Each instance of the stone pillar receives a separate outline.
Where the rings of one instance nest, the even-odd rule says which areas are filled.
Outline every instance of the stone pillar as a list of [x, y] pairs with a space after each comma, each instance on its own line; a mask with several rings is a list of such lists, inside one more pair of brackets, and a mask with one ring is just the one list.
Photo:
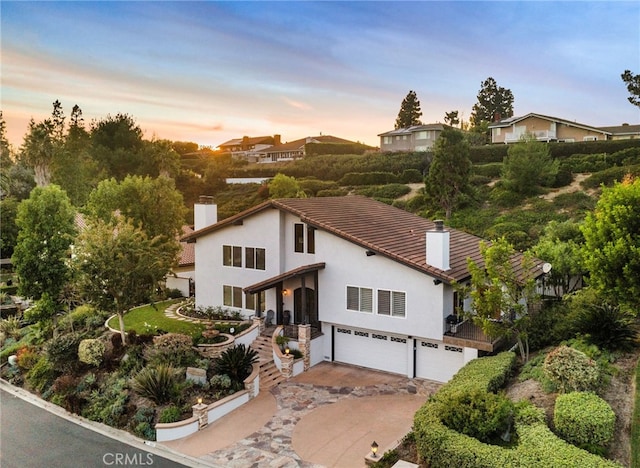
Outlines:
[[286, 354], [282, 356], [281, 362], [282, 366], [281, 368], [281, 372], [285, 378], [290, 379], [293, 375], [293, 367], [294, 357], [291, 355]]
[[254, 325], [258, 325], [259, 330], [259, 334], [260, 334], [264, 331], [265, 327], [265, 318], [262, 316], [258, 317], [254, 315], [252, 319], [253, 326]]
[[298, 343], [299, 349], [303, 356], [304, 367], [304, 371], [307, 371], [310, 367], [311, 340], [311, 326], [308, 324], [298, 324]]
[[203, 403], [199, 403], [192, 406], [193, 416], [197, 418], [199, 423], [198, 430], [205, 428], [208, 424], [208, 405]]

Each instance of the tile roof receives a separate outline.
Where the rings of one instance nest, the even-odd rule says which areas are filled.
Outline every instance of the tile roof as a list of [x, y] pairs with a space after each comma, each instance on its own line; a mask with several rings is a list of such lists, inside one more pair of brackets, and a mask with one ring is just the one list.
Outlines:
[[302, 149], [307, 142], [320, 143], [347, 143], [351, 144], [355, 143], [355, 142], [330, 135], [322, 135], [318, 136], [310, 137], [303, 138], [282, 144], [273, 146], [262, 151], [271, 152], [286, 151], [293, 150]]
[[514, 116], [490, 123], [488, 128], [492, 128], [507, 127], [515, 123], [526, 119], [530, 117], [536, 117], [555, 122], [566, 124], [566, 125], [595, 131], [602, 133], [610, 133], [610, 132], [601, 128], [595, 127], [577, 122], [555, 117], [534, 113], [530, 113], [523, 116]]
[[[257, 206], [186, 236], [183, 240], [193, 241], [200, 237], [264, 210], [276, 208], [296, 215], [305, 223], [328, 232], [378, 254], [389, 258], [448, 283], [468, 279], [467, 258], [472, 258], [477, 264], [482, 264], [479, 246], [480, 238], [462, 231], [448, 228], [450, 235], [450, 270], [443, 271], [426, 263], [426, 232], [435, 228], [434, 222], [375, 200], [360, 196], [348, 196], [344, 197], [330, 197], [269, 200]], [[512, 264], [519, 277], [523, 278], [525, 274], [521, 267], [522, 254], [516, 254], [512, 259]], [[542, 261], [536, 259], [529, 275], [537, 277], [542, 274]]]
[[[182, 241], [180, 243], [181, 249], [178, 264], [181, 267], [193, 265], [195, 264], [195, 247], [193, 243], [189, 243]], [[195, 231], [189, 226], [185, 225], [182, 228], [182, 236], [189, 235]]]
[[640, 134], [640, 124], [624, 124], [622, 125], [614, 126], [598, 127], [599, 129], [610, 133], [614, 135], [627, 135]]
[[440, 123], [434, 123], [436, 124], [431, 124], [417, 125], [409, 127], [396, 129], [379, 134], [377, 135], [380, 136], [408, 135], [415, 132], [429, 130], [437, 130], [441, 131], [445, 129], [445, 125]]

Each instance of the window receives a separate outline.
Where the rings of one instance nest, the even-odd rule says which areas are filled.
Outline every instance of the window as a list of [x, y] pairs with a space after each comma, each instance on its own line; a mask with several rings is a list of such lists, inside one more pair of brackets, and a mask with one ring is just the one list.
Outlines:
[[297, 222], [294, 226], [294, 251], [300, 253], [304, 253], [304, 225]]
[[225, 266], [242, 267], [242, 247], [237, 246], [223, 245], [223, 265]]
[[258, 311], [263, 312], [265, 311], [265, 291], [261, 291], [261, 292], [254, 294], [247, 293], [245, 296], [245, 308], [251, 310], [256, 310], [256, 300], [258, 305]]
[[369, 288], [358, 288], [360, 287], [347, 286], [347, 309], [350, 310], [365, 312], [373, 312], [373, 290]]
[[307, 226], [307, 253], [314, 254], [315, 252], [315, 228], [311, 227], [312, 226]]
[[228, 285], [223, 285], [223, 305], [231, 307], [242, 308], [242, 299], [243, 293], [242, 288]]
[[266, 254], [265, 249], [261, 248], [246, 247], [245, 250], [245, 268], [252, 269], [265, 270], [266, 259], [265, 261]]
[[392, 144], [393, 137], [391, 136], [386, 136], [382, 138], [384, 139], [383, 140], [384, 144]]
[[429, 138], [428, 133], [427, 131], [417, 131], [419, 132], [415, 132], [415, 138], [416, 140], [421, 139], [427, 139]]
[[404, 292], [384, 290], [378, 290], [378, 308], [377, 310], [379, 315], [384, 315], [398, 317], [405, 317], [405, 308], [406, 296]]

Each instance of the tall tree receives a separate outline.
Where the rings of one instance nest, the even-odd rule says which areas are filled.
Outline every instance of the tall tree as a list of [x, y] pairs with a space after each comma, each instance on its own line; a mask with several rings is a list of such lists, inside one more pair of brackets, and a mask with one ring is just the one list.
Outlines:
[[446, 112], [445, 115], [444, 119], [445, 123], [451, 126], [456, 126], [460, 124], [459, 111], [455, 110], [455, 111]]
[[468, 188], [471, 171], [471, 162], [469, 158], [469, 146], [461, 131], [452, 128], [447, 126], [441, 133], [434, 146], [433, 153], [433, 159], [429, 168], [429, 172], [426, 182], [426, 191], [445, 212], [445, 217], [449, 219], [453, 209], [458, 202], [463, 192]]
[[23, 144], [20, 149], [20, 157], [21, 161], [34, 170], [35, 181], [38, 187], [43, 187], [49, 184], [51, 180], [51, 166], [53, 162], [55, 150], [54, 140], [52, 136], [53, 128], [50, 120], [47, 119], [37, 124], [32, 118], [29, 123], [28, 131], [24, 138]]
[[125, 327], [123, 318], [126, 311], [149, 300], [158, 284], [170, 270], [175, 257], [175, 252], [166, 249], [166, 243], [159, 237], [149, 237], [145, 231], [137, 227], [123, 217], [119, 217], [110, 222], [95, 220], [78, 237], [74, 252], [74, 267], [78, 274], [80, 289], [87, 300], [101, 310], [118, 315], [122, 342], [126, 343]]
[[396, 119], [395, 126], [396, 129], [408, 127], [421, 124], [420, 117], [423, 115], [420, 107], [420, 103], [414, 90], [410, 90], [409, 92], [402, 102], [400, 110]]
[[589, 276], [590, 283], [613, 303], [629, 304], [637, 308], [640, 298], [640, 179], [633, 179], [628, 176], [620, 183], [616, 183], [613, 187], [604, 189], [594, 211], [587, 214], [582, 229], [585, 239], [584, 260]]
[[533, 268], [533, 263], [530, 255], [522, 255], [520, 264], [513, 261], [516, 254], [514, 249], [503, 237], [492, 244], [481, 242], [480, 247], [483, 262], [477, 264], [468, 258], [467, 262], [471, 278], [470, 287], [463, 290], [471, 297], [471, 317], [474, 323], [483, 329], [484, 333], [492, 337], [516, 337], [519, 349], [523, 360], [528, 360], [529, 349], [528, 340], [528, 326], [529, 322], [528, 309], [537, 300], [535, 280], [530, 277], [520, 277], [517, 271], [530, 272]]
[[498, 86], [494, 78], [490, 77], [481, 83], [481, 87], [477, 96], [478, 102], [473, 106], [470, 118], [471, 125], [477, 132], [482, 133], [488, 136], [488, 129], [486, 129], [486, 125], [491, 122], [513, 116], [513, 109], [514, 97], [511, 90]]
[[143, 135], [142, 130], [131, 116], [124, 114], [118, 114], [114, 117], [110, 115], [99, 121], [93, 123], [90, 131], [92, 143], [91, 154], [107, 178], [112, 177], [121, 180], [129, 174], [135, 174], [142, 175], [140, 167], [143, 163], [140, 153], [143, 147]]
[[525, 195], [532, 195], [537, 193], [538, 187], [551, 185], [555, 179], [559, 168], [559, 161], [552, 158], [547, 144], [536, 140], [526, 135], [522, 141], [509, 146], [507, 155], [504, 160], [502, 170], [502, 181], [509, 190]]
[[20, 279], [19, 286], [19, 294], [38, 300], [46, 295], [55, 302], [69, 277], [68, 259], [70, 255], [70, 247], [75, 235], [75, 212], [65, 192], [55, 185], [44, 187], [35, 187], [28, 199], [20, 203], [15, 223], [20, 229], [12, 258], [12, 262]]
[[626, 85], [629, 93], [628, 101], [632, 104], [636, 106], [640, 107], [640, 74], [634, 74], [629, 70], [625, 70], [621, 77], [623, 81]]
[[306, 196], [304, 192], [301, 188], [297, 180], [293, 177], [287, 176], [279, 172], [269, 183], [269, 194], [270, 198], [305, 198]]
[[175, 188], [173, 181], [167, 178], [161, 177], [154, 179], [149, 177], [127, 176], [123, 181], [119, 182], [114, 179], [105, 180], [99, 183], [98, 187], [90, 194], [87, 204], [87, 211], [90, 216], [101, 219], [106, 222], [112, 222], [120, 215], [132, 221], [135, 226], [144, 230], [149, 238], [159, 237], [168, 243], [167, 248], [178, 248], [177, 236], [181, 233], [185, 212], [182, 196]]

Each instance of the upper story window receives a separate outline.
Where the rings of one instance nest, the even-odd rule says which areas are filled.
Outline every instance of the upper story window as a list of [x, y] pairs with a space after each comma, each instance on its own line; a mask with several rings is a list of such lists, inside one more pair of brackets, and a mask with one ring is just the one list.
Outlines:
[[369, 288], [363, 288], [351, 286], [347, 286], [347, 309], [350, 310], [373, 313], [373, 289]]
[[245, 268], [252, 269], [265, 270], [266, 259], [266, 252], [264, 248], [245, 247]]
[[238, 246], [223, 245], [223, 265], [226, 266], [238, 267], [242, 267], [242, 247]]
[[380, 315], [384, 315], [396, 317], [406, 317], [406, 295], [404, 292], [385, 290], [379, 289], [377, 297], [378, 295], [377, 313]]
[[[305, 253], [305, 244], [306, 246], [306, 253], [315, 253], [315, 229], [311, 226], [306, 225], [306, 229], [305, 228], [305, 224], [300, 223], [296, 223], [294, 226], [294, 251], [298, 253]], [[306, 244], [305, 241], [305, 232], [306, 231]]]

